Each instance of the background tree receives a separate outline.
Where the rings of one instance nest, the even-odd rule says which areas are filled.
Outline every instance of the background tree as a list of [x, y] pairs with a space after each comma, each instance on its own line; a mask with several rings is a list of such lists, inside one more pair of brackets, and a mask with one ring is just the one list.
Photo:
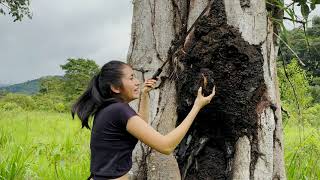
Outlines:
[[320, 50], [319, 52], [320, 46], [320, 17], [315, 15], [312, 19], [312, 26], [306, 29], [306, 33], [302, 28], [297, 28], [287, 32], [285, 37], [287, 44], [283, 42], [280, 43], [281, 54], [279, 58], [286, 65], [291, 63], [292, 59], [296, 59], [299, 58], [298, 65], [302, 68], [307, 71], [306, 75], [310, 85], [310, 91], [312, 95], [313, 99], [313, 103], [320, 103], [320, 96], [319, 98], [320, 91]]
[[0, 14], [6, 15], [7, 13], [11, 15], [14, 19], [14, 23], [16, 21], [21, 21], [24, 16], [26, 16], [30, 18], [32, 17], [32, 15], [29, 8], [30, 4], [30, 0], [0, 0]]
[[[320, 16], [315, 16], [312, 20], [312, 27], [307, 28], [305, 34], [303, 28], [297, 28], [290, 31], [286, 34], [286, 38], [291, 50], [283, 41], [280, 45], [282, 54], [284, 59], [286, 63], [290, 63], [291, 59], [296, 58], [296, 55], [301, 59], [302, 63], [300, 63], [301, 67], [307, 70], [312, 76], [320, 77], [320, 50], [319, 52], [320, 46]], [[296, 54], [291, 51], [293, 50]]]
[[70, 102], [74, 100], [81, 95], [81, 94], [86, 88], [91, 78], [99, 72], [99, 67], [95, 62], [94, 60], [84, 59], [80, 58], [76, 59], [70, 59], [72, 58], [68, 59], [66, 64], [60, 66], [65, 72], [65, 76], [64, 74], [65, 80], [64, 89], [66, 100]]
[[63, 90], [65, 83], [65, 78], [58, 76], [53, 76], [49, 77], [46, 77], [41, 79], [40, 85], [40, 89], [39, 92], [43, 94], [62, 94], [60, 93], [64, 91]]
[[39, 93], [33, 96], [37, 105], [37, 109], [39, 110], [46, 111], [56, 111], [60, 112], [65, 111], [70, 112], [70, 108], [66, 108], [70, 106], [70, 102], [66, 101], [64, 90], [65, 86], [65, 78], [60, 76], [47, 76], [49, 77], [45, 77], [41, 78], [40, 83], [40, 88]]
[[285, 67], [278, 68], [278, 75], [280, 87], [282, 107], [288, 112], [285, 117], [286, 122], [288, 120], [300, 125], [306, 124], [312, 120], [305, 118], [305, 115], [309, 108], [313, 106], [313, 97], [311, 91], [311, 87], [308, 80], [307, 74], [305, 70], [301, 68], [297, 60], [293, 59], [290, 64]]
[[0, 99], [6, 95], [7, 93], [8, 95], [8, 92], [4, 90], [0, 90]]
[[319, 27], [320, 25], [320, 16], [314, 16], [312, 19], [312, 27]]
[[23, 110], [33, 110], [36, 108], [36, 104], [33, 98], [32, 97], [27, 95], [21, 94], [8, 93], [8, 94], [1, 98], [0, 101], [0, 110], [3, 109], [12, 110], [16, 109]]

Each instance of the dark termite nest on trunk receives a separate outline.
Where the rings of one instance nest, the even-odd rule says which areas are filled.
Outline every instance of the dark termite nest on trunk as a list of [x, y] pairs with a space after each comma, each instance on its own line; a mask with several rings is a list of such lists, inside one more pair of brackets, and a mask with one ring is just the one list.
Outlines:
[[215, 0], [210, 10], [209, 15], [200, 19], [195, 27], [194, 34], [189, 47], [185, 50], [186, 54], [178, 57], [183, 67], [177, 74], [177, 80], [178, 118], [177, 125], [183, 120], [191, 109], [197, 94], [197, 91], [200, 86], [204, 86], [204, 95], [210, 94], [213, 86], [216, 85], [216, 94], [211, 103], [201, 110], [189, 131], [175, 152], [181, 172], [182, 178], [191, 180], [208, 179], [229, 179], [231, 176], [233, 155], [235, 143], [238, 138], [244, 135], [255, 138], [257, 122], [256, 106], [265, 91], [265, 86], [263, 82], [263, 58], [259, 46], [251, 45], [242, 38], [240, 32], [235, 28], [227, 24], [224, 3], [220, 0]]

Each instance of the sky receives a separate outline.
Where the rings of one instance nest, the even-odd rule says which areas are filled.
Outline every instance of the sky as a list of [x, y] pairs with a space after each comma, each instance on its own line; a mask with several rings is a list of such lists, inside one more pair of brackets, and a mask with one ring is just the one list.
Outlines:
[[[320, 5], [316, 5], [316, 8], [312, 11], [310, 12], [308, 20], [308, 25], [309, 27], [313, 24], [311, 22], [312, 18], [312, 17], [316, 16], [314, 15], [320, 16]], [[285, 25], [287, 29], [292, 30], [290, 29], [296, 28], [301, 26], [301, 24], [297, 23], [293, 23], [289, 20], [284, 20], [284, 25]], [[295, 6], [294, 10], [296, 14], [300, 19], [298, 20], [303, 20], [300, 9], [301, 9], [301, 7], [296, 5]], [[285, 4], [287, 5], [292, 3], [292, 0], [285, 0]], [[290, 17], [286, 14], [285, 12], [285, 16], [288, 17]]]
[[110, 60], [117, 59], [125, 61], [130, 41], [130, 37], [132, 16], [132, 0], [50, 0], [31, 0], [31, 10], [33, 14], [32, 20], [25, 18], [20, 22], [13, 22], [13, 18], [8, 15], [4, 16], [0, 14], [0, 84], [11, 84], [18, 83], [48, 75], [62, 75], [63, 72], [59, 66], [66, 63], [68, 58], [86, 58], [95, 60], [97, 64], [102, 65]]
[[[13, 22], [13, 18], [8, 15], [4, 16], [0, 14], [0, 84], [12, 84], [19, 83], [49, 75], [63, 75], [60, 65], [65, 64], [68, 58], [85, 58], [95, 60], [97, 64], [102, 65], [110, 60], [116, 59], [125, 61], [130, 41], [130, 37], [132, 16], [132, 0], [49, 0], [31, 0], [31, 10], [33, 14], [32, 19], [25, 18], [20, 22]], [[320, 14], [319, 6], [317, 10], [311, 14]], [[295, 27], [289, 23], [285, 23], [288, 28]]]

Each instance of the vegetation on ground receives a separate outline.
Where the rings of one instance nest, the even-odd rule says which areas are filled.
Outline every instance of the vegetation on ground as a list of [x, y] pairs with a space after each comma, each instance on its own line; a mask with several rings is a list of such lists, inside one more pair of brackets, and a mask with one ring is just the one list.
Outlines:
[[64, 113], [48, 112], [26, 111], [0, 111], [0, 180], [41, 179], [58, 179], [73, 180], [84, 179], [89, 176], [90, 151], [89, 147], [90, 131], [81, 129], [80, 121], [72, 120], [71, 115]]

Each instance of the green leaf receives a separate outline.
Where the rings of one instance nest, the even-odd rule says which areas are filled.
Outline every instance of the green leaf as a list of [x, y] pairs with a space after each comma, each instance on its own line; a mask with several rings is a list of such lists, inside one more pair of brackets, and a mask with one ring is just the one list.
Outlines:
[[[30, 0], [0, 0], [0, 16], [1, 14], [5, 15], [8, 14], [12, 16], [14, 18], [14, 22], [16, 21], [20, 21], [22, 20], [24, 16], [26, 16], [30, 18], [32, 15], [29, 8], [30, 2]], [[4, 7], [5, 7], [5, 9], [1, 8]]]
[[307, 20], [310, 12], [309, 6], [306, 4], [301, 4], [301, 10], [302, 16], [303, 16], [305, 20]]
[[293, 10], [294, 9], [288, 8], [286, 8], [284, 9], [287, 14], [289, 15], [292, 20], [293, 20], [297, 19], [295, 18], [295, 14]]
[[311, 5], [310, 6], [311, 10], [314, 10], [316, 6], [316, 1], [318, 0], [311, 0]]
[[320, 4], [320, 0], [314, 0], [315, 2], [315, 4]]
[[0, 14], [6, 15], [5, 14], [5, 13], [3, 9], [1, 7], [0, 10]]

